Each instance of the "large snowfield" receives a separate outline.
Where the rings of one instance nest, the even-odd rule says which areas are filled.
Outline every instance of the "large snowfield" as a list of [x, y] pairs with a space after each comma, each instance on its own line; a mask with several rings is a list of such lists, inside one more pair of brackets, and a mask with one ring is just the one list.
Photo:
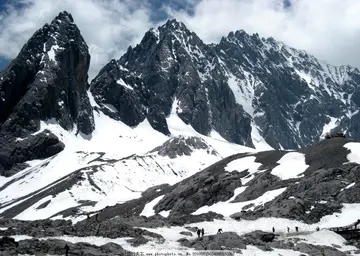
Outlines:
[[[170, 138], [153, 130], [146, 120], [135, 128], [130, 128], [121, 122], [113, 120], [101, 113], [95, 113], [96, 131], [89, 137], [65, 131], [53, 120], [41, 123], [41, 130], [50, 129], [66, 144], [65, 150], [55, 156], [45, 160], [38, 160], [27, 162], [31, 166], [9, 178], [0, 177], [0, 187], [8, 182], [15, 181], [1, 192], [0, 204], [8, 204], [1, 212], [25, 200], [31, 192], [39, 193], [46, 186], [53, 183], [79, 169], [84, 168], [82, 172], [92, 171], [88, 167], [99, 163], [98, 158], [123, 160], [103, 166], [101, 171], [92, 176], [94, 182], [101, 187], [102, 193], [93, 189], [89, 180], [55, 196], [45, 197], [15, 217], [22, 220], [31, 220], [49, 218], [63, 209], [78, 206], [80, 200], [92, 200], [97, 202], [95, 206], [83, 206], [83, 212], [94, 211], [139, 197], [147, 188], [164, 183], [175, 184], [223, 158], [236, 153], [253, 153], [261, 149], [268, 148], [268, 144], [260, 145], [257, 150], [229, 143], [214, 130], [207, 136], [197, 133], [191, 126], [187, 125], [178, 117], [174, 106], [171, 114], [167, 119], [172, 136], [195, 136], [201, 138], [219, 153], [218, 156], [210, 154], [205, 150], [195, 150], [191, 156], [182, 156], [172, 159], [148, 152]], [[243, 187], [236, 189], [231, 200], [200, 208], [192, 214], [199, 214], [211, 211], [224, 215], [227, 219], [189, 224], [193, 227], [200, 227], [205, 229], [206, 234], [215, 234], [219, 228], [242, 235], [255, 230], [271, 231], [272, 227], [276, 227], [276, 233], [280, 234], [280, 239], [301, 238], [307, 243], [332, 246], [337, 245], [344, 251], [356, 249], [352, 247], [343, 245], [345, 241], [341, 236], [326, 230], [315, 232], [316, 227], [325, 228], [350, 224], [359, 218], [360, 204], [352, 204], [344, 205], [343, 212], [323, 217], [319, 223], [309, 225], [301, 222], [277, 218], [263, 218], [252, 221], [236, 221], [228, 217], [250, 203], [254, 204], [252, 208], [270, 201], [283, 192], [286, 188], [269, 191], [254, 200], [237, 203], [231, 202], [237, 195], [245, 190], [247, 182], [251, 180], [254, 173], [261, 172], [258, 168], [262, 164], [255, 162], [255, 156], [249, 156], [230, 162], [225, 169], [230, 172], [236, 169], [240, 172], [246, 169], [252, 175], [242, 179]], [[163, 235], [167, 242], [162, 244], [154, 240], [143, 246], [133, 247], [126, 241], [130, 238], [111, 239], [100, 237], [79, 237], [63, 236], [58, 238], [71, 242], [86, 242], [97, 245], [101, 245], [111, 241], [120, 244], [125, 249], [131, 251], [146, 252], [164, 250], [190, 250], [179, 245], [177, 240], [186, 237], [179, 232], [188, 230], [183, 227], [167, 227], [147, 230]], [[284, 180], [301, 176], [307, 167], [304, 154], [289, 151], [278, 162], [278, 166], [273, 169], [272, 174]], [[242, 255], [300, 255], [300, 252], [276, 249], [266, 252], [249, 245], [246, 250], [242, 250]], [[352, 152], [348, 156], [349, 162], [360, 163], [360, 143], [349, 143], [344, 146]], [[163, 195], [148, 203], [141, 214], [148, 217], [155, 214], [153, 206], [163, 198]], [[67, 218], [75, 222], [85, 219], [85, 214], [74, 218]], [[51, 199], [48, 206], [42, 209], [36, 207]], [[130, 155], [135, 155], [141, 158], [142, 166]], [[17, 240], [26, 239], [26, 236], [14, 236]], [[295, 226], [299, 227], [300, 233], [293, 232]], [[290, 233], [286, 232], [287, 226], [291, 229]], [[159, 213], [166, 217], [168, 212]], [[174, 171], [179, 174], [174, 176]], [[20, 201], [14, 201], [22, 197]]]

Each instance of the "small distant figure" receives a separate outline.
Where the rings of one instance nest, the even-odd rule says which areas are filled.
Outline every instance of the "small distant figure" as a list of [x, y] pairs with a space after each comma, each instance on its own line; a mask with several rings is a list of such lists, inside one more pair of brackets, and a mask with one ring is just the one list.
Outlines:
[[68, 245], [66, 243], [65, 248], [65, 255], [68, 256], [69, 249], [70, 249]]
[[95, 216], [95, 220], [98, 221], [98, 212]]
[[90, 214], [88, 212], [87, 214], [87, 218], [89, 221], [90, 217]]
[[201, 232], [200, 228], [199, 230], [198, 228], [197, 231], [198, 238], [200, 238]]
[[203, 237], [205, 232], [204, 231], [204, 227], [203, 229], [202, 227], [201, 232], [202, 237]]
[[290, 229], [291, 228], [287, 227], [287, 231], [289, 234]]
[[217, 235], [218, 234], [221, 234], [223, 232], [222, 229], [223, 228], [218, 229]]
[[316, 231], [319, 231], [321, 229], [318, 227], [317, 226]]
[[275, 232], [275, 228], [273, 226], [272, 231], [274, 234]]
[[296, 225], [295, 229], [297, 233], [299, 230], [299, 229]]

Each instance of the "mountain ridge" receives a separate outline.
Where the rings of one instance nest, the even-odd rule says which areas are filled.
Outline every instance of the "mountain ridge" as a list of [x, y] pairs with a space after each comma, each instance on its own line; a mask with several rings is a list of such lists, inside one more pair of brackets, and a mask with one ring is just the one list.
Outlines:
[[[360, 82], [360, 74], [358, 69], [347, 66], [335, 67], [318, 60], [304, 51], [299, 51], [271, 38], [260, 38], [258, 34], [249, 35], [243, 30], [231, 32], [217, 44], [205, 44], [194, 33], [189, 31], [184, 24], [175, 20], [170, 20], [163, 25], [149, 30], [138, 45], [129, 49], [118, 61], [112, 60], [113, 66], [101, 71], [91, 82], [90, 89], [98, 103], [107, 102], [113, 106], [130, 105], [136, 121], [126, 116], [121, 108], [117, 115], [118, 120], [134, 125], [147, 117], [153, 128], [167, 135], [166, 119], [175, 103], [178, 115], [186, 124], [190, 124], [199, 132], [205, 135], [214, 130], [230, 141], [252, 147], [255, 140], [262, 140], [275, 149], [289, 148], [298, 148], [318, 141], [324, 134], [323, 130], [328, 125], [330, 129], [345, 130], [350, 138], [360, 138], [357, 132], [358, 104], [358, 86]], [[123, 85], [131, 90], [118, 94], [126, 99], [110, 99], [101, 90], [118, 91]], [[107, 74], [112, 73], [120, 85], [111, 85], [106, 80]], [[129, 73], [141, 75], [128, 82]], [[143, 89], [137, 89], [136, 83], [146, 84]], [[274, 107], [276, 101], [280, 107]]]

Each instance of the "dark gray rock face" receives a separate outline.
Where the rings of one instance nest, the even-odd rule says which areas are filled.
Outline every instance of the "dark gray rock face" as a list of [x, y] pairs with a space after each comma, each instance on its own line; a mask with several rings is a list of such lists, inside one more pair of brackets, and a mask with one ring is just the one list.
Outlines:
[[[147, 118], [153, 128], [167, 135], [169, 134], [166, 118], [172, 113], [178, 115], [186, 124], [190, 124], [194, 129], [202, 134], [209, 134], [213, 128], [228, 140], [244, 145], [252, 146], [250, 116], [244, 112], [243, 108], [235, 102], [235, 98], [231, 90], [227, 85], [225, 75], [212, 67], [219, 64], [213, 48], [205, 44], [193, 33], [188, 30], [184, 25], [173, 20], [168, 22], [157, 29], [153, 29], [146, 33], [140, 44], [133, 48], [129, 47], [128, 51], [117, 61], [113, 60], [102, 69], [98, 75], [91, 83], [90, 87], [96, 101], [101, 107], [103, 111], [111, 117], [122, 121], [128, 125], [135, 126]], [[208, 73], [207, 78], [203, 73]]]
[[288, 149], [299, 148], [319, 141], [325, 124], [335, 122], [331, 128], [346, 130], [350, 137], [359, 140], [360, 134], [358, 127], [360, 115], [357, 110], [360, 103], [359, 99], [360, 71], [348, 66], [331, 66], [300, 50], [293, 49], [271, 38], [265, 39], [256, 34], [250, 36], [243, 31], [231, 32], [217, 44], [205, 45], [196, 34], [188, 30], [183, 23], [172, 20], [163, 25], [147, 32], [140, 43], [135, 48], [129, 47], [128, 51], [118, 60], [113, 60], [103, 68], [91, 84], [91, 91], [104, 112], [113, 118], [120, 120], [131, 126], [137, 125], [147, 117], [153, 128], [165, 134], [169, 134], [166, 118], [171, 114], [177, 114], [185, 123], [190, 125], [201, 134], [207, 134], [213, 129], [229, 141], [248, 146], [253, 146], [252, 129], [258, 129], [261, 136], [275, 149]]
[[0, 164], [3, 168], [0, 167], [0, 175], [5, 176], [10, 176], [16, 173], [20, 168], [18, 169], [16, 164], [31, 160], [38, 159], [43, 159], [54, 155], [60, 152], [64, 149], [65, 145], [52, 133], [48, 130], [45, 130], [40, 133], [36, 135], [30, 135], [21, 140], [17, 140], [13, 138], [0, 137], [0, 149], [1, 147], [0, 156]]
[[144, 244], [150, 240], [146, 238], [151, 238], [161, 242], [163, 238], [161, 235], [145, 230], [139, 228], [135, 228], [125, 222], [119, 218], [115, 218], [105, 221], [96, 221], [92, 217], [92, 219], [79, 222], [74, 225], [71, 221], [59, 220], [52, 220], [22, 221], [10, 219], [1, 219], [0, 223], [2, 227], [7, 227], [7, 230], [0, 230], [0, 236], [27, 235], [33, 237], [49, 237], [69, 235], [82, 237], [91, 236], [99, 236], [111, 238], [125, 237], [129, 237], [133, 238], [132, 242], [138, 245], [140, 244]]
[[113, 243], [108, 243], [104, 245], [100, 246], [96, 246], [88, 243], [82, 243], [84, 242], [74, 244], [63, 240], [55, 239], [42, 240], [36, 239], [25, 239], [18, 242], [16, 247], [15, 245], [3, 247], [2, 248], [0, 239], [0, 249], [1, 255], [8, 256], [18, 255], [20, 254], [25, 255], [29, 254], [34, 255], [42, 254], [57, 255], [65, 255], [65, 246], [68, 245], [69, 247], [69, 255], [80, 255], [95, 256], [118, 255], [126, 255], [130, 252], [124, 250], [120, 245]]
[[[90, 57], [87, 46], [70, 14], [62, 11], [50, 24], [46, 24], [33, 35], [21, 50], [19, 54], [10, 64], [4, 72], [0, 73], [0, 142], [7, 144], [6, 150], [1, 149], [3, 158], [11, 158], [10, 152], [17, 150], [18, 157], [10, 163], [0, 160], [0, 175], [8, 175], [12, 165], [24, 161], [39, 158], [37, 151], [32, 155], [20, 149], [38, 148], [39, 145], [29, 145], [33, 140], [35, 144], [43, 143], [41, 147], [48, 147], [41, 157], [47, 157], [63, 150], [52, 134], [48, 140], [44, 139], [43, 133], [31, 136], [40, 129], [40, 121], [57, 122], [66, 130], [76, 128], [79, 133], [90, 134], [94, 129], [94, 123], [92, 110], [87, 93], [88, 84], [87, 82]], [[18, 138], [22, 139], [15, 142]]]
[[242, 249], [246, 249], [246, 245], [243, 242], [240, 236], [233, 232], [226, 232], [221, 234], [206, 236], [190, 241], [184, 238], [179, 240], [180, 244], [187, 247], [196, 249], [197, 250], [227, 250]]
[[167, 156], [170, 158], [175, 158], [179, 156], [185, 155], [190, 156], [193, 151], [197, 149], [200, 149], [207, 150], [208, 153], [216, 156], [218, 154], [215, 149], [214, 149], [209, 145], [201, 138], [197, 137], [178, 136], [170, 139], [163, 144], [157, 147], [151, 151], [149, 152], [156, 152], [160, 155], [163, 156]]

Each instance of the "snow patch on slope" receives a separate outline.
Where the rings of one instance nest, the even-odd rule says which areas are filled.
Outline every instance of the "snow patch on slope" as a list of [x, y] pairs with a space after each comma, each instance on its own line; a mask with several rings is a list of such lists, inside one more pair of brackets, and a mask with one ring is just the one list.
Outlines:
[[155, 215], [154, 206], [165, 196], [163, 195], [161, 196], [160, 196], [156, 198], [150, 202], [146, 204], [143, 210], [140, 215], [141, 216], [149, 217]]
[[291, 152], [286, 154], [278, 161], [279, 165], [274, 168], [270, 173], [278, 177], [283, 180], [294, 178], [299, 178], [299, 175], [305, 171], [309, 166], [306, 164], [305, 159], [305, 155], [301, 153], [295, 152]]
[[321, 137], [325, 136], [326, 133], [330, 133], [331, 130], [335, 128], [336, 128], [337, 124], [339, 120], [336, 118], [328, 116], [330, 119], [329, 123], [325, 124], [323, 128], [323, 133], [322, 131]]
[[351, 162], [355, 163], [360, 164], [360, 143], [354, 142], [349, 142], [344, 145], [344, 147], [350, 150], [351, 152], [347, 155], [347, 159]]
[[237, 103], [243, 107], [245, 111], [246, 112], [252, 116], [253, 116], [254, 110], [253, 105], [252, 107], [253, 94], [254, 94], [253, 90], [248, 92], [249, 88], [247, 87], [242, 83], [238, 82], [237, 78], [232, 74], [228, 73], [229, 77], [228, 80], [228, 84], [234, 95], [236, 102]]
[[251, 129], [251, 135], [253, 143], [256, 149], [260, 151], [271, 150], [273, 150], [273, 148], [266, 142], [264, 138], [260, 135], [259, 128], [253, 121], [251, 124], [252, 131]]
[[265, 192], [263, 195], [253, 200], [242, 202], [231, 202], [235, 197], [244, 191], [245, 191], [246, 187], [241, 187], [237, 189], [236, 189], [232, 198], [225, 202], [219, 202], [214, 204], [210, 206], [204, 206], [200, 208], [192, 214], [199, 214], [206, 213], [210, 211], [215, 212], [219, 214], [221, 214], [225, 216], [229, 216], [233, 214], [241, 211], [242, 207], [243, 207], [250, 204], [255, 204], [251, 207], [247, 209], [252, 210], [257, 206], [262, 205], [263, 205], [267, 202], [271, 201], [272, 200], [286, 190], [286, 188], [282, 188], [270, 191]]

